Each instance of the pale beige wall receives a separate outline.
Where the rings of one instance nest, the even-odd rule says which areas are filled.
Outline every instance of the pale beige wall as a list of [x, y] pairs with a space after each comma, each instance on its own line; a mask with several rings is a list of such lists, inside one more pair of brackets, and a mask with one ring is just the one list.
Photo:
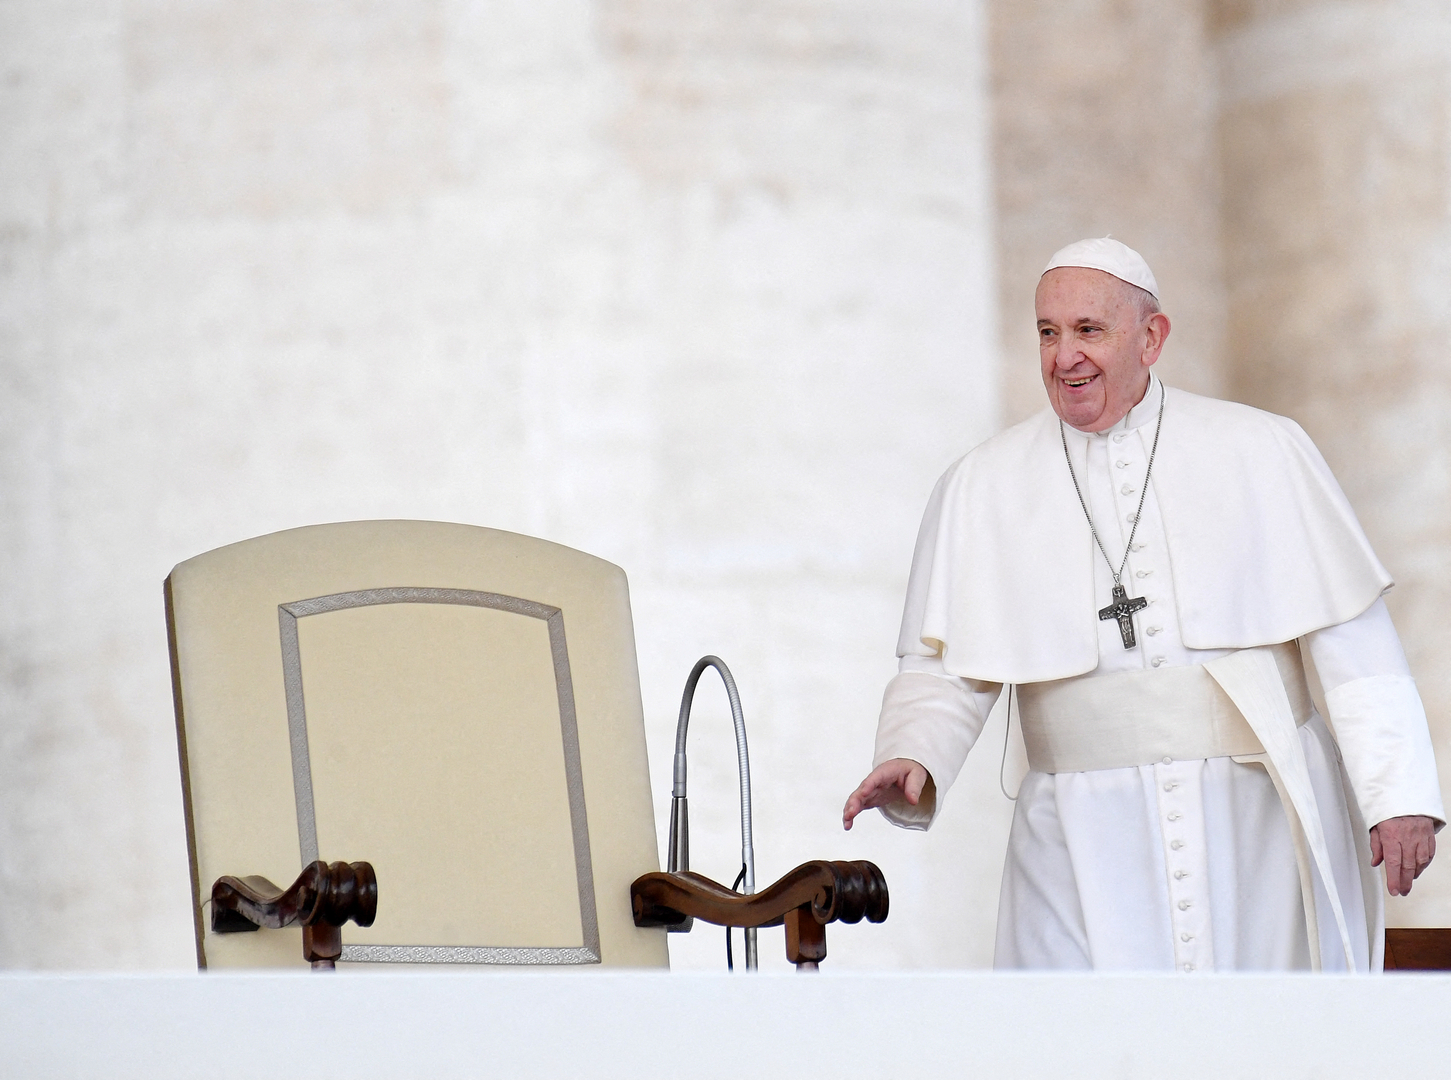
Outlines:
[[[1232, 396], [1296, 418], [1315, 439], [1340, 479], [1397, 585], [1388, 598], [1430, 715], [1443, 778], [1451, 779], [1451, 678], [1446, 663], [1451, 644], [1451, 364], [1444, 344], [1451, 330], [1451, 7], [1408, 0], [1332, 4], [1223, 0], [1213, 5], [1221, 78], [1220, 134], [1225, 178], [1224, 229]], [[1451, 925], [1451, 861], [1444, 853], [1408, 899], [1389, 902], [1392, 923]]]
[[1052, 252], [1077, 239], [1110, 234], [1142, 252], [1156, 273], [1173, 330], [1158, 371], [1172, 385], [1214, 395], [1224, 388], [1224, 335], [1214, 61], [1198, 0], [996, 0], [991, 5], [993, 112], [993, 179], [997, 212], [999, 321], [1003, 338], [1005, 407], [1008, 420], [1017, 420], [1046, 406], [1038, 370], [1032, 292]]
[[[187, 966], [190, 922], [160, 586], [174, 562], [242, 537], [315, 521], [387, 516], [450, 519], [546, 536], [619, 562], [631, 575], [657, 806], [665, 807], [677, 694], [692, 661], [712, 650], [732, 663], [745, 697], [756, 775], [759, 876], [766, 879], [809, 857], [876, 857], [894, 888], [889, 924], [832, 930], [832, 963], [848, 967], [987, 963], [998, 880], [1006, 802], [995, 793], [979, 814], [965, 795], [942, 831], [926, 839], [871, 822], [843, 838], [838, 810], [867, 764], [881, 689], [894, 668], [893, 645], [917, 517], [939, 471], [998, 424], [982, 28], [977, 0], [731, 2], [216, 0], [20, 0], [0, 6], [0, 816], [0, 966]], [[718, 688], [705, 688], [692, 746], [696, 864], [729, 880], [735, 869], [733, 754]], [[680, 965], [720, 965], [720, 935], [704, 931], [673, 943]], [[783, 964], [777, 930], [762, 955]]]

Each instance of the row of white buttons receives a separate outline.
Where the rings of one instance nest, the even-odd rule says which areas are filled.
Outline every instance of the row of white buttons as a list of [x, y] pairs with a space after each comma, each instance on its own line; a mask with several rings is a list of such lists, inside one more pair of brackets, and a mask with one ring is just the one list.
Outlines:
[[[1127, 470], [1137, 464], [1128, 456], [1120, 456], [1113, 463], [1118, 470]], [[1139, 488], [1132, 483], [1123, 483], [1119, 490], [1120, 495], [1128, 497], [1138, 493]], [[1135, 578], [1142, 581], [1154, 575], [1153, 568], [1141, 568], [1134, 571]], [[1125, 520], [1131, 525], [1137, 524], [1139, 517], [1137, 508], [1125, 515]], [[1130, 552], [1142, 552], [1147, 545], [1144, 541], [1136, 540], [1130, 546]], [[1113, 436], [1113, 442], [1122, 444], [1128, 436], [1129, 432], [1116, 432]], [[1161, 666], [1167, 661], [1163, 656], [1150, 658], [1150, 663], [1155, 667]], [[1154, 626], [1144, 629], [1150, 637], [1162, 632], [1162, 626]], [[1154, 602], [1152, 597], [1144, 597], [1151, 606]]]
[[1174, 940], [1175, 967], [1187, 973], [1212, 964], [1212, 946], [1206, 936], [1207, 914], [1199, 911], [1197, 889], [1193, 888], [1205, 853], [1195, 850], [1194, 839], [1202, 833], [1201, 824], [1194, 816], [1194, 807], [1199, 801], [1198, 783], [1194, 782], [1195, 773], [1181, 771], [1186, 768], [1167, 756], [1155, 768], [1162, 794], [1158, 799], [1162, 835], [1165, 839], [1165, 862], [1169, 873], [1168, 888]]
[[[1198, 888], [1207, 873], [1203, 843], [1202, 805], [1196, 771], [1165, 758], [1155, 770], [1159, 775], [1159, 818], [1167, 876], [1166, 882], [1175, 967], [1187, 973], [1214, 968], [1212, 938], [1205, 894]], [[1117, 507], [1126, 524], [1124, 535], [1136, 524], [1140, 527], [1132, 545], [1134, 578], [1147, 584], [1163, 580], [1163, 587], [1172, 590], [1172, 585], [1152, 555], [1161, 541], [1151, 506], [1144, 504], [1145, 519], [1140, 523], [1137, 503], [1143, 482], [1126, 473], [1145, 467], [1139, 444], [1129, 439], [1133, 432], [1114, 432], [1111, 473], [1124, 477], [1107, 488], [1129, 502]], [[1142, 662], [1155, 668], [1164, 666], [1180, 647], [1175, 633], [1166, 633], [1173, 611], [1165, 613], [1152, 595], [1144, 595], [1150, 606], [1141, 616]], [[1173, 606], [1172, 591], [1163, 597], [1169, 608]], [[1151, 644], [1159, 646], [1157, 654], [1146, 652]]]
[[[1155, 572], [1151, 567], [1135, 570], [1135, 577], [1140, 580], [1150, 578]], [[1136, 493], [1138, 489], [1126, 483], [1120, 488], [1121, 494], [1128, 496]], [[1116, 468], [1123, 469], [1130, 467], [1133, 463], [1127, 459], [1121, 458], [1115, 462]], [[1145, 631], [1149, 636], [1155, 636], [1163, 630], [1161, 626], [1147, 627]], [[1152, 666], [1157, 668], [1166, 663], [1166, 658], [1159, 656], [1151, 659]], [[1137, 552], [1143, 550], [1147, 544], [1140, 541], [1131, 544], [1131, 551]], [[1136, 511], [1126, 515], [1126, 520], [1132, 524], [1138, 521], [1139, 515]], [[1122, 437], [1127, 433], [1117, 433], [1114, 441], [1123, 442]], [[1152, 604], [1154, 600], [1150, 599], [1148, 603]]]

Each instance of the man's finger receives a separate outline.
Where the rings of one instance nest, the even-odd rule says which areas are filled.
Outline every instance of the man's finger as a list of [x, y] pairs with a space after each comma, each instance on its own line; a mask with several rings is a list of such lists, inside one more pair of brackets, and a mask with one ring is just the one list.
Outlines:
[[906, 778], [904, 793], [909, 804], [916, 806], [919, 802], [927, 778], [925, 770], [915, 766], [909, 772]]
[[845, 828], [850, 829], [853, 819], [862, 812], [875, 804], [873, 800], [874, 789], [869, 789], [864, 782], [863, 786], [857, 789], [848, 799], [843, 812], [843, 821]]
[[1435, 851], [1435, 835], [1433, 829], [1426, 831], [1417, 845], [1417, 857], [1416, 874], [1417, 878], [1427, 868], [1434, 857]]
[[884, 779], [873, 780], [869, 777], [852, 797], [859, 803], [859, 811], [879, 805], [883, 791], [889, 789], [892, 785]]
[[867, 801], [864, 794], [864, 788], [859, 788], [850, 795], [843, 808], [843, 822], [846, 827], [850, 828], [851, 821], [867, 807]]
[[864, 780], [856, 793], [862, 800], [864, 807], [879, 805], [883, 801], [891, 801], [895, 796], [888, 794], [901, 786], [903, 777], [898, 770], [884, 768], [879, 771], [875, 771]]
[[1392, 829], [1382, 841], [1382, 852], [1388, 892], [1394, 896], [1403, 895], [1405, 888], [1402, 883], [1404, 876], [1404, 850], [1398, 835]]
[[883, 790], [895, 786], [895, 782], [889, 783], [887, 778], [874, 774], [866, 779], [858, 789], [849, 797], [843, 811], [843, 824], [845, 829], [850, 830], [853, 821], [863, 810], [881, 805], [885, 801], [880, 797]]
[[1434, 820], [1424, 816], [1402, 816], [1381, 821], [1370, 833], [1373, 865], [1384, 864], [1388, 893], [1398, 896], [1410, 894], [1412, 884], [1429, 865], [1435, 854]]
[[[916, 763], [903, 759], [894, 759], [877, 767], [862, 782], [856, 791], [849, 797], [843, 810], [843, 825], [848, 831], [851, 827], [853, 819], [865, 809], [879, 807], [895, 800], [898, 792], [906, 796], [909, 802], [915, 805], [926, 780], [925, 769]], [[917, 783], [915, 792], [908, 791], [914, 778], [920, 775], [921, 779]]]

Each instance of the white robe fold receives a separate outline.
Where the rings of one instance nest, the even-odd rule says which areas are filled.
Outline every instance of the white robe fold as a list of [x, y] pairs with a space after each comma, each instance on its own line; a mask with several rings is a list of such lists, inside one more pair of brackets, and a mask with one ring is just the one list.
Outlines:
[[[1379, 967], [1380, 888], [1367, 870], [1366, 824], [1410, 813], [1445, 819], [1423, 708], [1381, 595], [1391, 583], [1319, 453], [1294, 423], [1253, 409], [1169, 390], [1163, 433], [1123, 581], [1150, 605], [1135, 618], [1139, 647], [1123, 650], [1116, 623], [1096, 619], [1113, 586], [1070, 481], [1055, 416], [1042, 413], [979, 447], [949, 469], [932, 496], [919, 537], [899, 645], [900, 671], [885, 693], [874, 759], [911, 758], [927, 767], [934, 785], [917, 808], [900, 802], [882, 811], [904, 828], [928, 827], [1005, 684], [1100, 675], [1146, 667], [1207, 663], [1236, 649], [1299, 639], [1320, 677], [1334, 734], [1318, 714], [1300, 731], [1341, 901], [1357, 933], [1348, 963], [1334, 922], [1322, 918], [1318, 936], [1325, 971]], [[1019, 790], [999, 907], [996, 966], [1154, 970], [1294, 969], [1309, 966], [1309, 953], [1294, 847], [1282, 803], [1263, 767], [1219, 758], [1077, 773], [1029, 773]], [[1094, 436], [1066, 429], [1069, 452], [1109, 556], [1123, 557], [1144, 481], [1162, 386], [1155, 379], [1144, 399], [1115, 429]]]

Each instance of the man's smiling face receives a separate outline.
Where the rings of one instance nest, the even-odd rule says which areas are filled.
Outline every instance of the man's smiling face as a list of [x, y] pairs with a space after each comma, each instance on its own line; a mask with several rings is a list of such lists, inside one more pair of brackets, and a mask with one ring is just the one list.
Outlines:
[[1163, 313], [1141, 310], [1140, 299], [1148, 295], [1103, 271], [1079, 267], [1061, 267], [1045, 272], [1037, 288], [1036, 301], [1042, 377], [1053, 409], [1062, 420], [1081, 431], [1098, 432], [1113, 426], [1145, 395], [1149, 368], [1158, 358], [1170, 326]]

